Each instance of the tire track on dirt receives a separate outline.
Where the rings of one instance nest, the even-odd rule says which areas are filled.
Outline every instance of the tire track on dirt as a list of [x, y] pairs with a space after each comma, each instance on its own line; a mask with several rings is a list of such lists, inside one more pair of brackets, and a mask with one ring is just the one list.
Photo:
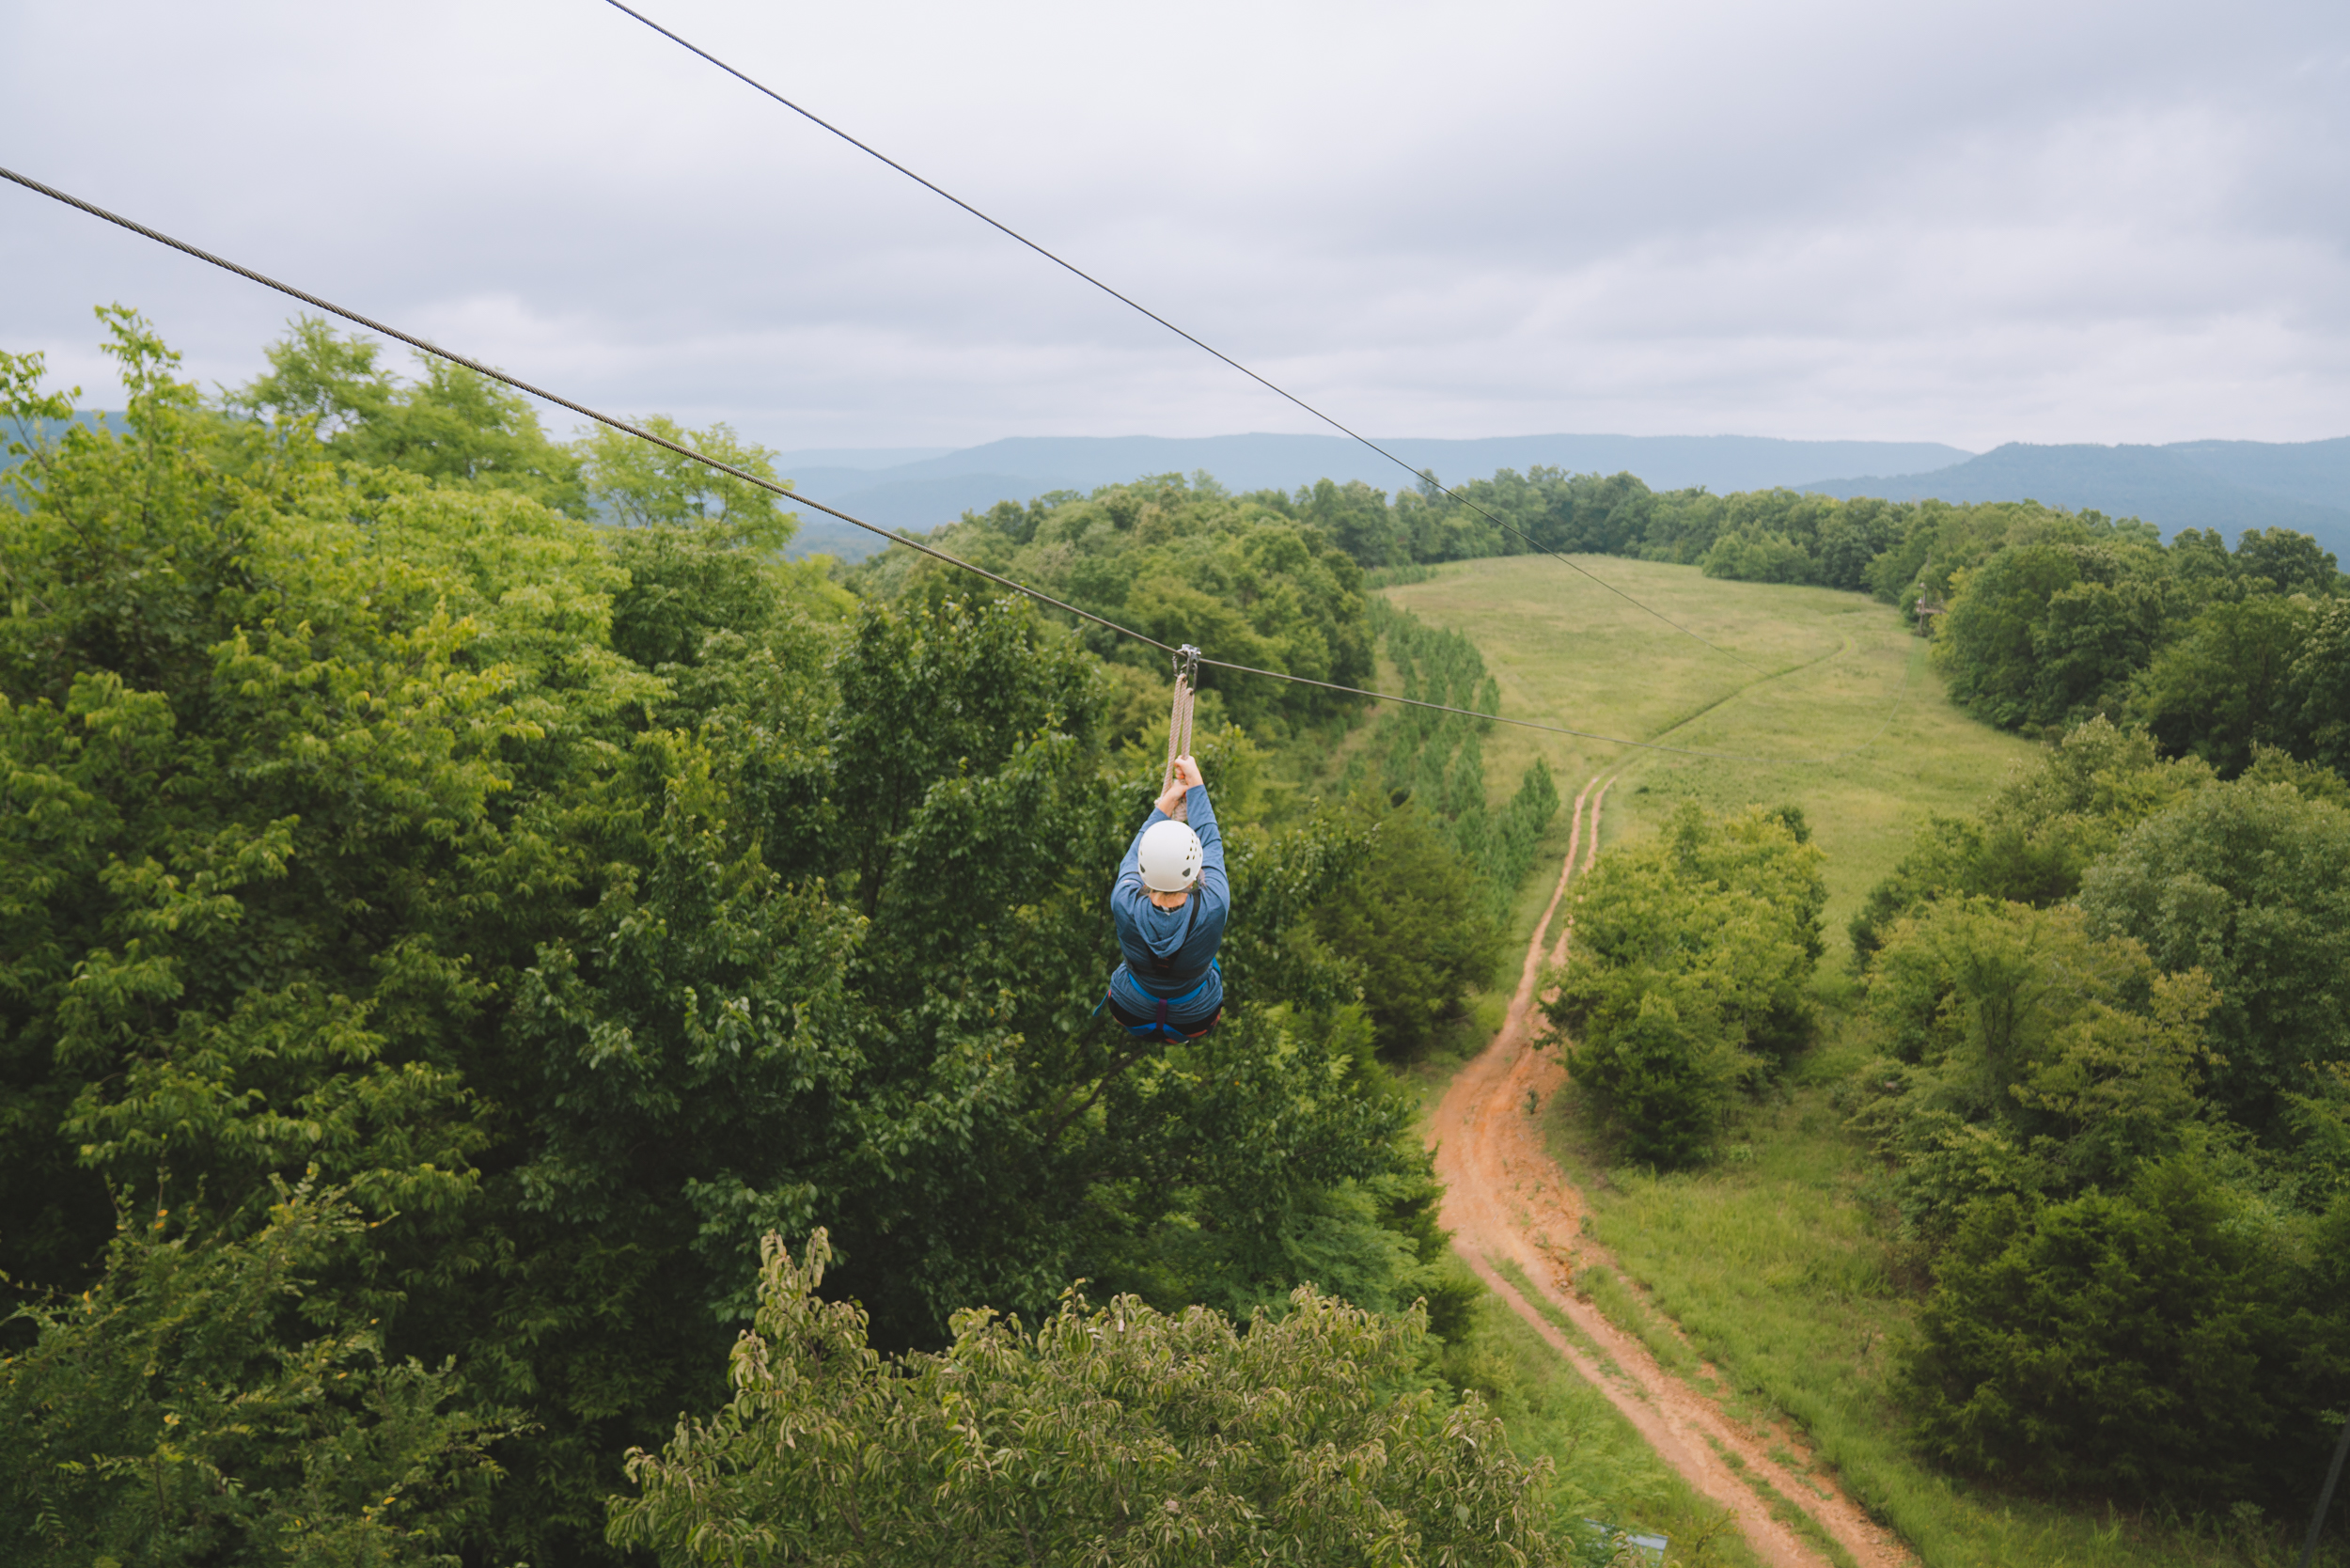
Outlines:
[[[1729, 1510], [1758, 1554], [1774, 1568], [1830, 1568], [1820, 1548], [1774, 1515], [1729, 1455], [1805, 1513], [1864, 1568], [1916, 1568], [1914, 1556], [1836, 1486], [1821, 1497], [1819, 1477], [1798, 1476], [1769, 1455], [1774, 1435], [1759, 1435], [1660, 1365], [1645, 1345], [1572, 1289], [1573, 1269], [1615, 1261], [1582, 1233], [1583, 1201], [1542, 1145], [1540, 1111], [1567, 1076], [1556, 1053], [1537, 1049], [1536, 993], [1544, 965], [1563, 963], [1573, 929], [1569, 919], [1547, 952], [1544, 945], [1573, 876], [1596, 860], [1600, 810], [1610, 784], [1594, 776], [1576, 798], [1570, 842], [1557, 887], [1529, 941], [1516, 992], [1493, 1043], [1454, 1078], [1434, 1112], [1429, 1133], [1446, 1192], [1441, 1215], [1458, 1250], [1485, 1283], [1627, 1419], [1665, 1461], [1703, 1496]], [[1570, 1338], [1498, 1270], [1501, 1262], [1514, 1263], [1547, 1305], [1605, 1354], [1596, 1357]]]

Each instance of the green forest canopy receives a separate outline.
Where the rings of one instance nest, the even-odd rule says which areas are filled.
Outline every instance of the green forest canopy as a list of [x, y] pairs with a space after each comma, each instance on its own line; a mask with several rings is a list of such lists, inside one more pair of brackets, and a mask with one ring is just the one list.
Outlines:
[[[1458, 1331], [1469, 1290], [1446, 1265], [1428, 1163], [1380, 1055], [1412, 1051], [1495, 964], [1496, 922], [1559, 800], [1543, 771], [1490, 798], [1473, 717], [1388, 716], [1326, 805], [1277, 787], [1271, 756], [1343, 736], [1358, 713], [1343, 695], [1238, 677], [1203, 695], [1201, 752], [1229, 823], [1236, 902], [1227, 1025], [1197, 1045], [1136, 1054], [1088, 1022], [1109, 963], [1101, 886], [1155, 783], [1156, 655], [1004, 601], [901, 549], [838, 575], [776, 559], [794, 523], [771, 496], [604, 435], [556, 443], [520, 399], [462, 371], [394, 378], [365, 345], [299, 322], [255, 384], [207, 402], [144, 321], [105, 312], [132, 403], [117, 429], [77, 424], [31, 355], [0, 359], [0, 392], [19, 431], [59, 430], [13, 472], [0, 656], [1, 1270], [32, 1294], [8, 1328], [6, 1403], [39, 1455], [0, 1489], [0, 1518], [24, 1537], [162, 1552], [596, 1559], [622, 1452], [725, 1401], [726, 1348], [759, 1302], [760, 1239], [825, 1231], [878, 1347], [920, 1356], [977, 1302], [1042, 1324], [1080, 1276], [1154, 1312], [1280, 1310], [1305, 1281], [1380, 1313], [1426, 1297], [1436, 1334]], [[1885, 1057], [1857, 1124], [1886, 1152], [1909, 1234], [1939, 1274], [1909, 1378], [1922, 1440], [1954, 1466], [2229, 1499], [2299, 1459], [2344, 1376], [2345, 1046], [2341, 860], [2350, 633], [2335, 561], [2295, 535], [2220, 541], [2038, 508], [1650, 492], [1636, 479], [1533, 471], [1462, 487], [1549, 547], [1686, 562], [1716, 575], [1862, 589], [1928, 619], [1960, 699], [2006, 727], [2089, 725], [1972, 819], [1933, 823], [1853, 931]], [[1173, 476], [967, 516], [941, 543], [1086, 607], [1264, 668], [1358, 684], [1383, 649], [1409, 691], [1490, 713], [1495, 698], [1474, 646], [1378, 606], [1365, 578], [1524, 546], [1438, 493], [1330, 485], [1241, 496]], [[1585, 892], [1595, 964], [1561, 998], [1619, 1129], [1664, 1163], [1704, 1158], [1725, 1110], [1804, 1042], [1820, 901], [1799, 814], [1684, 821], [1649, 855], [1612, 856]], [[2087, 1345], [2068, 1427], [2046, 1413], [2062, 1377], [2023, 1351]], [[773, 465], [728, 431], [662, 426], [759, 474]], [[2197, 1446], [2200, 1400], [2247, 1389], [2221, 1442]], [[2094, 1266], [2130, 1289], [2094, 1310], [2066, 1270]], [[2121, 1379], [2105, 1361], [2152, 1336], [2175, 1348]]]
[[[862, 1300], [885, 1346], [933, 1345], [966, 1304], [1042, 1314], [1071, 1280], [1246, 1313], [1308, 1278], [1374, 1311], [1429, 1297], [1441, 1328], [1465, 1291], [1442, 1266], [1429, 1168], [1356, 998], [1363, 964], [1319, 915], [1377, 859], [1375, 814], [1305, 806], [1263, 826], [1246, 732], [1207, 727], [1202, 757], [1227, 808], [1238, 924], [1222, 950], [1235, 1006], [1204, 1042], [1139, 1055], [1088, 1019], [1114, 957], [1100, 906], [1108, 873], [1156, 783], [1157, 759], [1136, 745], [1136, 686], [1025, 605], [942, 594], [863, 601], [769, 553], [790, 520], [594, 457], [573, 472], [494, 387], [451, 395], [479, 424], [416, 413], [445, 384], [393, 388], [395, 440], [355, 393], [273, 423], [204, 401], [142, 320], [107, 315], [131, 401], [120, 430], [71, 431], [16, 470], [19, 520], [0, 541], [11, 611], [0, 624], [0, 1265], [22, 1288], [72, 1293], [10, 1324], [9, 1408], [65, 1446], [102, 1441], [97, 1470], [12, 1472], [7, 1519], [95, 1540], [149, 1505], [185, 1560], [284, 1542], [317, 1503], [303, 1446], [372, 1442], [451, 1509], [406, 1525], [505, 1560], [596, 1557], [622, 1451], [722, 1395], [726, 1348], [751, 1309], [760, 1236], [831, 1231], [838, 1288]], [[144, 1345], [194, 1387], [262, 1374], [278, 1346], [323, 1371], [292, 1390], [305, 1442], [253, 1446], [226, 1408], [119, 1403], [98, 1364]], [[281, 1304], [270, 1331], [232, 1345], [187, 1336], [198, 1291]], [[60, 417], [34, 357], [0, 366], [11, 416]], [[1351, 576], [1328, 612], [1339, 647], [1368, 636]], [[632, 526], [601, 526], [557, 507], [605, 503], [630, 486]], [[505, 1472], [494, 1489], [466, 1482], [483, 1442]], [[161, 1495], [138, 1479], [163, 1463], [195, 1467]], [[236, 1482], [226, 1510], [204, 1467]]]

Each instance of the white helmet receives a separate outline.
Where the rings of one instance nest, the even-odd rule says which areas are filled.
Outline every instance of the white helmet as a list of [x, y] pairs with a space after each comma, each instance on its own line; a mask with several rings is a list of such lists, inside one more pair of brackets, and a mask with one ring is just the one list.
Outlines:
[[1201, 842], [1195, 832], [1185, 823], [1168, 819], [1151, 824], [1142, 835], [1138, 851], [1140, 878], [1147, 888], [1163, 894], [1189, 889], [1198, 878], [1203, 856]]

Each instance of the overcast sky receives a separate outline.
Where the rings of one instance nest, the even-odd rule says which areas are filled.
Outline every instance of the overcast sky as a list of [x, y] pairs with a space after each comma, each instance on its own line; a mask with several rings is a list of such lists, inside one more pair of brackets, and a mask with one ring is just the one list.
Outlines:
[[[1040, 4], [643, 0], [648, 12], [1349, 422], [1381, 434], [1458, 437], [1549, 431], [2043, 442], [2322, 438], [2350, 433], [2350, 5], [1968, 0], [1964, 4]], [[0, 1], [0, 164], [616, 412], [723, 419], [775, 447], [969, 445], [1005, 435], [1310, 431], [1309, 417], [597, 0], [414, 0], [396, 6], [122, 0], [97, 7]], [[0, 185], [0, 348], [39, 350], [96, 405], [119, 400], [94, 349], [93, 303], [145, 309], [207, 382], [249, 378], [291, 303], [12, 186]]]

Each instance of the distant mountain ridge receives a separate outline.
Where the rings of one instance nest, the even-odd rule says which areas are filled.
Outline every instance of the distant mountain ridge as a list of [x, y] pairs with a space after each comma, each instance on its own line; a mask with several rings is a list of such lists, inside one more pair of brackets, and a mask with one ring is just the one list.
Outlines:
[[[2350, 436], [2300, 443], [2204, 440], [2156, 445], [2006, 444], [1980, 455], [1939, 443], [1784, 440], [1760, 437], [1541, 434], [1471, 439], [1394, 438], [1380, 443], [1413, 466], [1453, 481], [1546, 464], [1575, 472], [1632, 472], [1658, 491], [1701, 485], [1717, 493], [1781, 487], [1833, 495], [1975, 502], [2018, 500], [2140, 518], [2171, 534], [2187, 527], [2216, 528], [2231, 539], [2248, 528], [2282, 526], [2309, 534], [2350, 565]], [[886, 527], [924, 531], [1006, 498], [1024, 502], [1055, 490], [1085, 491], [1157, 473], [1206, 471], [1230, 490], [1295, 489], [1323, 478], [1363, 480], [1390, 493], [1412, 482], [1409, 475], [1355, 442], [1338, 436], [1253, 433], [1213, 437], [1020, 437], [961, 449], [928, 447], [821, 448], [778, 452], [777, 468], [805, 494]], [[882, 546], [877, 537], [807, 510], [791, 553], [860, 558]], [[122, 412], [81, 411], [74, 422], [124, 421]], [[0, 431], [0, 475], [13, 464], [4, 447], [16, 431]], [[42, 420], [43, 435], [54, 440], [66, 422]], [[1855, 478], [1815, 479], [1841, 468]]]
[[[2190, 441], [2159, 446], [2009, 443], [1981, 455], [1938, 443], [1799, 441], [1768, 438], [1547, 434], [1472, 439], [1393, 438], [1380, 443], [1409, 464], [1452, 481], [1548, 464], [1574, 472], [1632, 472], [1658, 491], [1702, 486], [1719, 493], [1783, 487], [1835, 495], [1976, 502], [2030, 499], [2057, 507], [2142, 518], [2170, 534], [2186, 527], [2212, 527], [2232, 538], [2248, 528], [2282, 526], [2310, 534], [2350, 562], [2350, 437], [2311, 442]], [[1087, 491], [1152, 474], [1207, 472], [1230, 490], [1296, 489], [1323, 478], [1363, 480], [1390, 493], [1413, 481], [1407, 473], [1359, 444], [1340, 436], [1252, 433], [1212, 437], [1021, 437], [901, 462], [872, 462], [905, 450], [784, 453], [781, 467], [806, 494], [885, 527], [926, 530], [1006, 499], [1023, 502], [1055, 490]], [[794, 551], [860, 557], [880, 546], [873, 536], [809, 511]], [[1818, 479], [1841, 467], [1854, 478]]]
[[[889, 465], [842, 462], [844, 450], [783, 454], [779, 467], [807, 494], [893, 529], [928, 529], [1006, 499], [1023, 502], [1055, 490], [1086, 491], [1154, 474], [1207, 472], [1230, 490], [1296, 489], [1323, 478], [1361, 479], [1387, 493], [1412, 484], [1412, 475], [1355, 441], [1335, 435], [1252, 433], [1208, 437], [1021, 437]], [[1469, 439], [1383, 438], [1380, 443], [1415, 470], [1428, 469], [1448, 480], [1487, 477], [1497, 469], [1551, 465], [1575, 472], [1634, 472], [1656, 489], [1705, 486], [1717, 491], [1772, 488], [1841, 467], [1939, 468], [1972, 456], [1962, 448], [1929, 442], [1801, 441], [1759, 437], [1539, 434]], [[879, 546], [872, 536], [811, 511], [793, 549], [857, 558]]]
[[2037, 445], [2012, 442], [1974, 458], [1935, 470], [1804, 482], [1793, 488], [1842, 497], [1868, 495], [1895, 500], [1938, 499], [1954, 503], [2029, 499], [2070, 510], [2092, 508], [2113, 516], [2135, 516], [2159, 526], [2168, 536], [2187, 527], [2216, 528], [2232, 539], [2245, 529], [2280, 526], [2310, 534], [2345, 561], [2350, 559], [2350, 437], [2302, 443], [2194, 441], [2157, 446]]

